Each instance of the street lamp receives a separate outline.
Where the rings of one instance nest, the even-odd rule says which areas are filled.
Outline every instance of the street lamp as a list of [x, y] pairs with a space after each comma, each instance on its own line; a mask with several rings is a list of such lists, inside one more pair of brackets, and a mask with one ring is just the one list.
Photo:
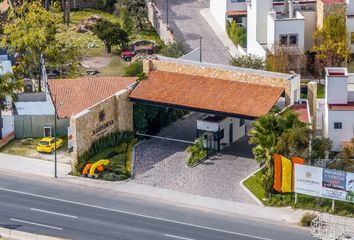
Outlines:
[[169, 24], [169, 0], [166, 0], [166, 26], [170, 25]]

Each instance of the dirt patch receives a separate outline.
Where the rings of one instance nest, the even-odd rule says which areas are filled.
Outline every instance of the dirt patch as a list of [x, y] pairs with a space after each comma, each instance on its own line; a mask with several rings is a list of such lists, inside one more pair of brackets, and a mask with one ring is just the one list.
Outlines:
[[84, 67], [90, 69], [101, 69], [109, 65], [114, 57], [115, 56], [108, 55], [108, 56], [90, 57], [85, 57], [81, 62]]

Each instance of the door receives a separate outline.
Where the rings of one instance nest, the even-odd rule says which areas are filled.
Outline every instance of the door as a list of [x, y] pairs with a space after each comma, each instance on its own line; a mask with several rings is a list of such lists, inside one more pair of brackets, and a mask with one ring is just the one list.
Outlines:
[[229, 128], [229, 143], [231, 144], [233, 141], [233, 123], [230, 123]]
[[51, 126], [44, 126], [44, 137], [51, 137]]

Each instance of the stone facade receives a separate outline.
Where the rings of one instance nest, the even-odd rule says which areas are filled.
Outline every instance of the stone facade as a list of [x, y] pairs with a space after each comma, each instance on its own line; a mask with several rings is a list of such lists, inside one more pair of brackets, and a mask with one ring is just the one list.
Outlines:
[[311, 120], [312, 124], [312, 128], [315, 132], [316, 128], [317, 109], [317, 82], [309, 82], [308, 85], [308, 100], [310, 112], [312, 118]]
[[[150, 71], [155, 70], [188, 74], [218, 79], [222, 79], [255, 84], [277, 87], [283, 87], [285, 90], [286, 105], [293, 104], [294, 100], [291, 100], [293, 93], [294, 85], [299, 85], [298, 88], [300, 88], [300, 79], [299, 75], [281, 74], [276, 73], [239, 68], [210, 64], [197, 64], [187, 61], [174, 60], [169, 61], [163, 60], [144, 60], [143, 70], [147, 76]], [[292, 84], [292, 78], [296, 78], [296, 84]]]
[[116, 131], [133, 130], [133, 105], [129, 99], [129, 94], [131, 93], [131, 89], [127, 90], [123, 90], [108, 98], [103, 100], [90, 108], [83, 111], [71, 117], [70, 121], [70, 125], [72, 132], [72, 139], [74, 143], [73, 150], [73, 155], [72, 168], [75, 165], [77, 158], [90, 148], [91, 144], [96, 140], [109, 133], [115, 132]]
[[332, 14], [345, 14], [346, 10], [346, 3], [345, 1], [341, 2], [337, 2], [325, 3], [321, 0], [317, 0], [316, 2], [317, 22], [317, 28], [322, 28], [324, 20], [325, 17]]

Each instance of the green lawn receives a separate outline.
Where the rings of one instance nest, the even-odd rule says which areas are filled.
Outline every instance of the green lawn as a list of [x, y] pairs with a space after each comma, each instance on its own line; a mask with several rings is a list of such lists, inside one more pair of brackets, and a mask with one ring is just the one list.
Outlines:
[[321, 84], [316, 85], [318, 86], [317, 91], [317, 98], [325, 98], [325, 86]]
[[264, 188], [262, 187], [261, 183], [262, 169], [255, 174], [249, 178], [244, 182], [244, 184], [257, 198], [261, 200], [264, 198], [265, 192]]
[[[254, 175], [247, 179], [244, 184], [263, 204], [267, 206], [280, 207], [291, 206], [294, 208], [308, 209], [315, 210], [322, 212], [331, 212], [332, 200], [328, 199], [323, 199], [305, 195], [298, 194], [298, 202], [299, 203], [295, 204], [293, 194], [274, 194], [269, 197], [264, 199], [265, 191], [261, 184], [262, 171], [259, 171]], [[339, 201], [335, 201], [335, 207], [334, 214], [351, 217], [354, 217], [354, 204], [346, 202]]]

